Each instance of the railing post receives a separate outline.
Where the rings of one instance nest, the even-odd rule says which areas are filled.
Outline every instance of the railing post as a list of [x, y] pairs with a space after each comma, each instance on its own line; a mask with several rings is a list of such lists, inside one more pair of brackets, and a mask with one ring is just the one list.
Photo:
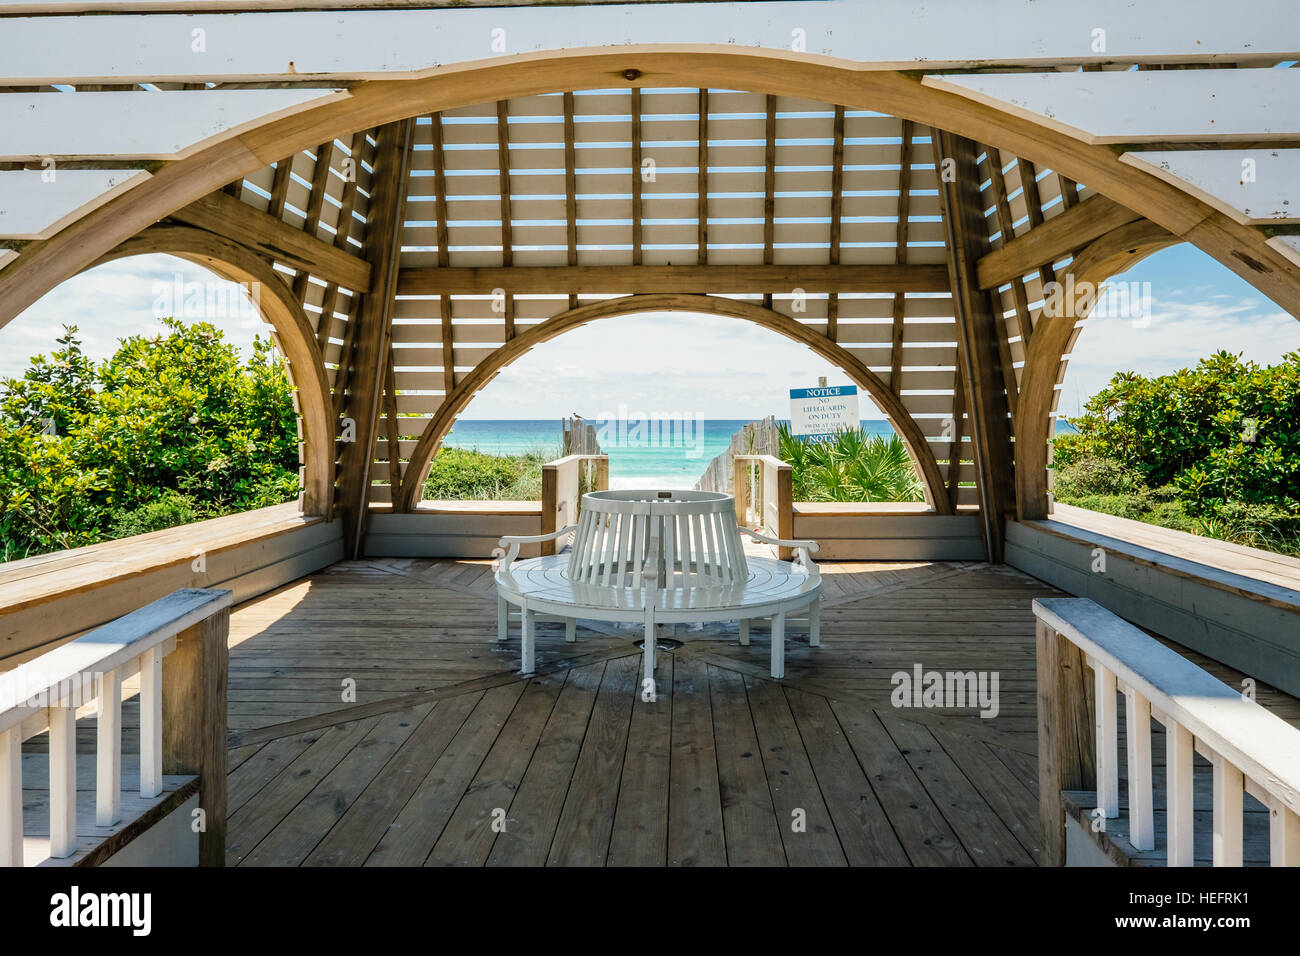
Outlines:
[[[541, 517], [540, 534], [551, 534], [558, 530], [558, 466], [552, 462], [542, 465]], [[556, 542], [553, 540], [540, 543], [540, 552], [543, 556], [556, 554]]]
[[203, 812], [205, 829], [199, 834], [199, 862], [201, 866], [225, 866], [227, 799], [227, 702], [229, 607], [223, 608], [177, 636], [176, 649], [163, 661], [163, 773], [168, 774], [196, 774], [200, 777], [199, 807]]
[[[773, 467], [776, 473], [776, 498], [777, 520], [776, 537], [786, 540], [794, 539], [793, 520], [793, 482], [792, 467], [787, 463], [781, 462]], [[793, 548], [781, 547], [778, 551], [778, 559], [787, 561], [793, 559]]]
[[600, 491], [608, 490], [609, 486], [609, 457], [606, 455], [596, 457], [596, 475], [595, 490]]
[[741, 527], [747, 526], [747, 478], [748, 462], [733, 456], [733, 493], [737, 524]]
[[1096, 787], [1093, 735], [1094, 722], [1092, 686], [1086, 679], [1084, 658], [1080, 650], [1039, 619], [1036, 624], [1037, 696], [1040, 821], [1043, 841], [1041, 863], [1045, 866], [1062, 866], [1065, 862], [1065, 820], [1061, 794], [1062, 790], [1087, 790]]

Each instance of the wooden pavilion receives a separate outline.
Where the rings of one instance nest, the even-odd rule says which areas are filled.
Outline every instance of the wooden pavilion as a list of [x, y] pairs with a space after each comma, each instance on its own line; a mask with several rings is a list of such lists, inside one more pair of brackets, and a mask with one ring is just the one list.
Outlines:
[[[27, 835], [28, 855], [101, 862], [195, 795], [229, 826], [201, 852], [232, 863], [1033, 863], [1100, 858], [1126, 863], [1221, 857], [1223, 816], [1245, 799], [1244, 860], [1300, 860], [1300, 789], [1277, 792], [1252, 779], [1297, 780], [1299, 749], [1251, 756], [1160, 701], [1161, 682], [1110, 644], [1068, 639], [1074, 618], [1035, 616], [1033, 598], [1087, 596], [1234, 685], [1249, 675], [1279, 725], [1300, 716], [1300, 563], [1051, 505], [1049, 439], [1066, 362], [1102, 282], [1158, 250], [1188, 241], [1300, 317], [1300, 41], [1300, 17], [1282, 0], [1240, 18], [1216, 0], [1055, 7], [1019, 0], [915, 8], [902, 0], [755, 0], [665, 4], [458, 5], [402, 0], [0, 0], [0, 327], [67, 279], [110, 259], [171, 253], [258, 288], [260, 308], [292, 370], [301, 420], [302, 497], [296, 504], [0, 567], [0, 668], [11, 668], [180, 588], [230, 588], [229, 690], [210, 671], [217, 650], [185, 659], [229, 713], [229, 752], [195, 751], [116, 833], [83, 834], [73, 812], [74, 855], [50, 854], [57, 834]], [[485, 558], [497, 536], [556, 527], [547, 507], [451, 507], [421, 500], [425, 475], [456, 418], [497, 373], [535, 346], [588, 322], [669, 310], [710, 314], [769, 328], [818, 352], [862, 388], [901, 434], [925, 487], [925, 506], [832, 512], [774, 498], [772, 524], [800, 537], [837, 539], [827, 562], [826, 649], [793, 648], [788, 680], [775, 684], [723, 628], [669, 658], [669, 692], [649, 709], [635, 702], [636, 648], [615, 628], [540, 636], [538, 673], [521, 679], [491, 642], [495, 610]], [[890, 709], [890, 675], [916, 664], [1002, 674], [1001, 715]], [[1130, 774], [1146, 733], [1120, 766], [1093, 756], [1093, 723], [1113, 714], [1117, 680], [1128, 701], [1156, 708], [1156, 736], [1169, 729], [1170, 760]], [[13, 766], [50, 759], [49, 779], [17, 775], [33, 807], [54, 802], [55, 721], [0, 726]], [[1178, 822], [1146, 839], [1141, 805], [1112, 807], [1133, 839], [1085, 825], [1113, 773], [1155, 794], [1156, 816]], [[93, 717], [57, 732], [77, 765], [76, 735]], [[817, 824], [792, 837], [787, 821], [799, 809]], [[1089, 695], [1109, 673], [1110, 711]], [[208, 628], [186, 617], [167, 640]], [[213, 734], [214, 706], [194, 727]]]

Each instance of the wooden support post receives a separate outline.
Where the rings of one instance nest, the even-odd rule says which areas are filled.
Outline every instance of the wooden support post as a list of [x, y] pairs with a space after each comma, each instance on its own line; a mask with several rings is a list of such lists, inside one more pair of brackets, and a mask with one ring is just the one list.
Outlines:
[[[338, 506], [345, 516], [345, 554], [353, 559], [360, 556], [364, 542], [373, 461], [386, 365], [391, 341], [391, 324], [400, 251], [401, 226], [409, 176], [410, 145], [415, 121], [409, 119], [383, 126], [379, 131], [371, 201], [364, 245], [372, 272], [372, 292], [364, 294], [358, 314], [354, 366], [344, 401], [344, 415], [352, 420], [355, 440], [344, 445], [340, 459]], [[393, 501], [394, 509], [400, 509], [401, 501]]]
[[[909, 228], [913, 124], [904, 118], [901, 122], [899, 189], [897, 205], [896, 241], [895, 264], [900, 265], [906, 263]], [[892, 320], [890, 389], [897, 395], [901, 394], [906, 299], [903, 292], [896, 292], [893, 299]]]
[[642, 206], [642, 150], [641, 91], [638, 87], [630, 90], [631, 98], [631, 148], [632, 152], [631, 177], [631, 229], [632, 263], [639, 266], [642, 262], [643, 229], [642, 224], [643, 215]]
[[[552, 463], [547, 463], [542, 466], [541, 513], [541, 534], [551, 534], [558, 530], [558, 497], [559, 467]], [[545, 555], [554, 555], [557, 550], [557, 542], [553, 540], [540, 543], [540, 554]]]
[[[566, 228], [567, 264], [571, 267], [576, 267], [578, 263], [577, 243], [576, 193], [575, 101], [573, 93], [567, 90], [563, 95], [566, 204]], [[570, 293], [568, 301], [569, 309], [578, 307], [578, 295]]]
[[[511, 164], [509, 148], [508, 100], [500, 100], [497, 104], [497, 130], [501, 227], [502, 267], [513, 266], [513, 242], [510, 175]], [[507, 342], [514, 337], [514, 290], [507, 288], [505, 292], [504, 311], [504, 337]]]
[[199, 861], [201, 866], [224, 867], [227, 824], [227, 703], [229, 608], [223, 608], [177, 636], [176, 649], [163, 661], [163, 774], [196, 774], [200, 777], [199, 800], [204, 826], [199, 839]]
[[708, 263], [708, 112], [708, 90], [703, 88], [699, 90], [698, 109], [698, 129], [697, 133], [698, 147], [697, 173], [697, 264], [704, 265]]
[[[829, 264], [839, 265], [842, 230], [845, 108], [837, 105], [835, 109], [833, 127], [831, 205], [831, 216], [828, 248]], [[826, 336], [832, 341], [838, 341], [839, 294], [831, 291], [828, 295]]]
[[[793, 480], [792, 467], [786, 463], [771, 466], [775, 472], [775, 504], [777, 515], [776, 537], [787, 540], [793, 539]], [[788, 561], [793, 559], [793, 549], [786, 547], [778, 547], [779, 560]]]
[[[776, 95], [767, 95], [766, 103], [765, 192], [763, 244], [764, 248], [763, 263], [770, 266], [774, 261], [775, 217], [776, 122]], [[771, 309], [773, 300], [771, 289], [764, 291], [763, 306]]]
[[[450, 266], [447, 192], [441, 113], [434, 113], [431, 118], [432, 148], [432, 160], [434, 177], [437, 254], [437, 265], [440, 270]], [[452, 393], [455, 386], [453, 321], [451, 297], [445, 288], [440, 288], [439, 295], [444, 398]]]
[[595, 490], [599, 491], [608, 490], [609, 486], [609, 460], [608, 456], [604, 456], [596, 458], [596, 471]]
[[1045, 866], [1063, 866], [1065, 862], [1065, 818], [1061, 795], [1062, 790], [1093, 789], [1096, 785], [1093, 734], [1092, 682], [1087, 678], [1082, 652], [1041, 620], [1036, 623], [1039, 798], [1043, 845], [1041, 863]]
[[[979, 171], [973, 142], [944, 132], [934, 131], [935, 157], [940, 175], [940, 205], [944, 215], [950, 279], [958, 338], [959, 361], [967, 394], [966, 406], [978, 476], [982, 524], [988, 559], [998, 564], [1003, 560], [1005, 520], [1015, 498], [1009, 411], [996, 338], [1002, 333], [988, 293], [978, 288], [975, 265], [989, 247], [979, 191]], [[944, 159], [952, 159], [955, 176], [943, 175]]]

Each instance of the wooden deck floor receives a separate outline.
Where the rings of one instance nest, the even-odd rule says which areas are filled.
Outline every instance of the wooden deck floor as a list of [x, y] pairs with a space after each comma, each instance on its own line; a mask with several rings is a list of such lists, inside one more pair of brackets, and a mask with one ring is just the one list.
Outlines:
[[[657, 701], [641, 701], [635, 632], [581, 627], [577, 645], [565, 645], [560, 625], [540, 628], [538, 676], [518, 678], [518, 641], [495, 645], [495, 602], [486, 563], [386, 561], [345, 563], [238, 609], [232, 617], [230, 719], [233, 732], [228, 862], [243, 865], [598, 864], [1032, 865], [1036, 858], [1033, 623], [1028, 601], [1051, 590], [1006, 568], [939, 564], [831, 566], [827, 573], [824, 647], [812, 650], [796, 626], [784, 682], [768, 679], [766, 635], [757, 628], [751, 647], [738, 646], [734, 625], [683, 632], [684, 648], [662, 657]], [[998, 670], [1002, 712], [984, 721], [973, 711], [899, 710], [890, 706], [891, 674], [919, 663], [927, 669]], [[341, 699], [346, 680], [356, 680], [355, 702]]]
[[[661, 657], [657, 701], [640, 700], [638, 634], [607, 625], [579, 628], [577, 645], [566, 645], [560, 624], [539, 627], [537, 675], [518, 676], [518, 638], [496, 645], [494, 592], [485, 562], [389, 560], [344, 563], [240, 607], [232, 615], [230, 690], [231, 757], [228, 862], [232, 865], [1034, 865], [1038, 859], [1032, 598], [1058, 592], [1007, 567], [935, 563], [825, 565], [824, 647], [811, 649], [796, 625], [783, 682], [768, 679], [765, 629], [756, 628], [752, 646], [739, 647], [734, 623], [678, 633], [685, 646]], [[891, 675], [920, 665], [926, 670], [997, 671], [1000, 711], [992, 720], [967, 710], [894, 708]]]
[[[496, 644], [494, 594], [486, 562], [390, 560], [343, 563], [238, 607], [232, 615], [229, 703], [231, 744], [229, 857], [231, 865], [569, 864], [1032, 865], [1037, 861], [1035, 666], [1031, 599], [1054, 590], [1009, 568], [972, 564], [824, 564], [823, 648], [809, 649], [802, 626], [793, 625], [784, 681], [769, 680], [766, 629], [755, 626], [752, 646], [740, 647], [734, 623], [680, 631], [683, 647], [661, 656], [657, 701], [640, 700], [638, 632], [605, 625], [579, 628], [577, 644], [565, 644], [558, 623], [539, 627], [537, 675], [518, 676], [518, 637]], [[891, 675], [922, 669], [998, 672], [999, 713], [985, 720], [974, 710], [894, 708]], [[25, 821], [33, 848], [44, 838], [46, 743], [43, 733], [23, 745]], [[1163, 857], [1163, 744], [1155, 724], [1157, 850], [1124, 854], [1158, 866]], [[1267, 862], [1267, 819], [1247, 796], [1247, 862]], [[138, 753], [138, 697], [123, 702], [124, 781], [132, 778]], [[80, 789], [93, 787], [94, 715], [77, 724]], [[1198, 762], [1198, 860], [1208, 863], [1208, 765]], [[1259, 701], [1300, 727], [1300, 701], [1260, 684]], [[1170, 646], [1235, 687], [1243, 675], [1176, 645]], [[1087, 823], [1092, 794], [1072, 794], [1076, 815]]]

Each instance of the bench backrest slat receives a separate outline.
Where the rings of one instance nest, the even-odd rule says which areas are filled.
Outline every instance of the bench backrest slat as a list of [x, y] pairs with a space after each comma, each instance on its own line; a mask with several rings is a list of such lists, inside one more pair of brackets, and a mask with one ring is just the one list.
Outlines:
[[731, 498], [715, 493], [674, 491], [671, 500], [620, 492], [601, 492], [585, 494], [568, 565], [568, 577], [575, 583], [638, 588], [648, 586], [652, 574], [657, 588], [725, 586], [746, 580], [748, 573]]

